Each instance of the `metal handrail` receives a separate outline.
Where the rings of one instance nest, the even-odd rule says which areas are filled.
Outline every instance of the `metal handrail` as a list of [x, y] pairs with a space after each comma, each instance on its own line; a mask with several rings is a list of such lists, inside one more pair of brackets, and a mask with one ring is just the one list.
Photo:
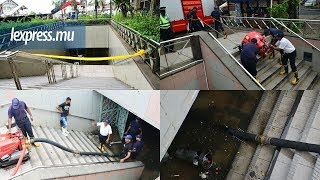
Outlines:
[[[316, 46], [312, 44], [304, 38], [302, 37], [298, 34], [293, 31], [285, 25], [284, 24], [279, 22], [277, 19], [273, 18], [270, 19], [272, 19], [279, 24], [285, 28], [293, 34], [297, 36], [298, 37], [311, 46], [315, 49], [320, 52], [320, 49], [316, 47]], [[319, 21], [320, 23], [320, 20]]]
[[250, 74], [234, 56], [219, 42], [217, 38], [215, 38], [209, 31], [209, 34], [219, 45], [220, 46], [222, 47], [224, 51], [226, 51], [227, 54], [241, 67], [244, 71], [255, 83], [257, 85], [263, 90], [265, 90], [265, 88]]
[[160, 57], [158, 49], [159, 49], [160, 44], [157, 42], [143, 35], [129, 27], [123, 24], [113, 20], [111, 20], [111, 26], [115, 28], [115, 29], [124, 40], [135, 50], [144, 49], [146, 50], [145, 55], [145, 61], [150, 67], [153, 73], [159, 75], [158, 73], [160, 70]]
[[229, 18], [244, 19], [251, 19], [266, 20], [272, 20], [274, 19], [282, 21], [295, 21], [306, 22], [304, 21], [313, 22], [319, 22], [320, 24], [320, 20], [308, 19], [289, 19], [281, 18], [277, 18], [269, 17], [271, 18], [261, 17], [245, 17], [229, 16], [220, 16], [223, 18]]

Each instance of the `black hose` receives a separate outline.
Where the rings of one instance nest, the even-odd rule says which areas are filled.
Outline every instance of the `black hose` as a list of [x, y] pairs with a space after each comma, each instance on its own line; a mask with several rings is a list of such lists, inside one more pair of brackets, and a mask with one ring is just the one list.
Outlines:
[[118, 161], [113, 161], [108, 158], [111, 157], [115, 157], [118, 155], [109, 155], [108, 153], [94, 152], [82, 152], [75, 150], [71, 149], [60, 144], [51, 140], [43, 138], [33, 138], [35, 139], [31, 139], [31, 143], [38, 142], [47, 143], [57, 147], [65, 151], [76, 154], [88, 156], [88, 155], [99, 156], [104, 156], [111, 162], [116, 162]]
[[273, 138], [265, 136], [256, 135], [251, 133], [243, 132], [236, 129], [230, 128], [227, 127], [226, 130], [227, 132], [236, 137], [242, 140], [244, 140], [254, 142], [261, 144], [267, 144], [275, 146], [281, 148], [287, 148], [294, 149], [300, 151], [304, 151], [318, 153], [320, 154], [320, 145], [307, 143], [295, 141], [288, 140], [277, 138]]

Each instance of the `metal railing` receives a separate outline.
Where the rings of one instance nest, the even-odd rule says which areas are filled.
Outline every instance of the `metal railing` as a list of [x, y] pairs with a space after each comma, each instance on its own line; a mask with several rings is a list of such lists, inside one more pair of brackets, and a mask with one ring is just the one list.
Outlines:
[[222, 16], [223, 22], [228, 26], [238, 28], [262, 29], [267, 28], [273, 27], [275, 28], [282, 29], [282, 25], [279, 25], [281, 24], [274, 22], [276, 21], [281, 22], [279, 23], [283, 24], [292, 31], [296, 33], [305, 38], [320, 38], [320, 20], [300, 19], [292, 19], [274, 18], [252, 17], [246, 17], [226, 16]]
[[[0, 37], [0, 51], [7, 50], [9, 50], [25, 43], [22, 41], [11, 41], [11, 33], [7, 33], [5, 34], [1, 34]], [[23, 32], [26, 31], [51, 31], [62, 28], [64, 26], [64, 22], [60, 21], [59, 22], [55, 22], [38, 26], [28, 28], [20, 30], [18, 29], [16, 29]]]
[[[191, 43], [191, 39], [194, 35], [189, 35], [181, 37], [160, 42], [160, 50], [159, 48], [160, 56], [160, 77], [164, 77], [180, 70], [187, 66], [186, 63], [194, 63], [193, 61], [194, 59], [192, 51]], [[180, 64], [181, 66], [178, 65]]]
[[11, 89], [13, 85], [19, 90], [31, 88], [41, 88], [38, 86], [44, 86], [50, 84], [54, 84], [62, 80], [65, 80], [70, 78], [74, 78], [78, 76], [78, 63], [74, 64], [43, 57], [35, 56], [29, 53], [21, 51], [9, 52], [11, 51], [5, 51], [0, 53], [0, 67], [1, 71], [0, 78], [0, 88]]
[[265, 90], [265, 88], [250, 74], [237, 59], [223, 46], [213, 34], [209, 32], [209, 34], [219, 45], [228, 55], [229, 56], [235, 61], [235, 63], [239, 65], [247, 75], [261, 90]]
[[160, 44], [157, 42], [144, 36], [138, 32], [120, 23], [113, 20], [111, 20], [111, 25], [127, 43], [136, 51], [140, 49], [144, 49], [145, 51], [145, 62], [149, 65], [153, 72], [159, 75], [160, 67], [160, 63], [159, 48]]

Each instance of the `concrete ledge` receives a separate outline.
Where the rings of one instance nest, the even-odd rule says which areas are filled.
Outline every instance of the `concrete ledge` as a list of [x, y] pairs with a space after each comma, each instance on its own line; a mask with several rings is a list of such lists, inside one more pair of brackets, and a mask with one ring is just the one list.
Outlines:
[[46, 167], [38, 167], [31, 170], [21, 175], [19, 175], [11, 179], [21, 180], [28, 179], [54, 179], [58, 178], [69, 179], [81, 178], [88, 179], [93, 179], [130, 180], [139, 179], [141, 175], [144, 168], [144, 164], [138, 160], [137, 162], [117, 163], [105, 163], [81, 165], [58, 166]]

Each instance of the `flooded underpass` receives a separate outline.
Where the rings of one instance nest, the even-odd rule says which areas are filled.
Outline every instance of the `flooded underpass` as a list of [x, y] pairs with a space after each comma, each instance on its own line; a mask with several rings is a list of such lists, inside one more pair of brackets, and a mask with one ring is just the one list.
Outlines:
[[[161, 164], [161, 177], [164, 179], [171, 179], [175, 178], [182, 179], [201, 179], [200, 174], [203, 173], [202, 175], [208, 179], [225, 179], [228, 172], [231, 167], [234, 158], [238, 150], [240, 142], [226, 133], [224, 127], [227, 126], [245, 131], [248, 126], [261, 97], [264, 92], [258, 91], [214, 91], [210, 92], [206, 91], [201, 91], [197, 97], [167, 152], [169, 156], [165, 156]], [[209, 169], [205, 170], [201, 165], [197, 166], [193, 164], [191, 156], [191, 161], [183, 160], [181, 158], [177, 158], [177, 150], [184, 153], [183, 155], [187, 157], [189, 151], [207, 152], [212, 155], [212, 165]]]

